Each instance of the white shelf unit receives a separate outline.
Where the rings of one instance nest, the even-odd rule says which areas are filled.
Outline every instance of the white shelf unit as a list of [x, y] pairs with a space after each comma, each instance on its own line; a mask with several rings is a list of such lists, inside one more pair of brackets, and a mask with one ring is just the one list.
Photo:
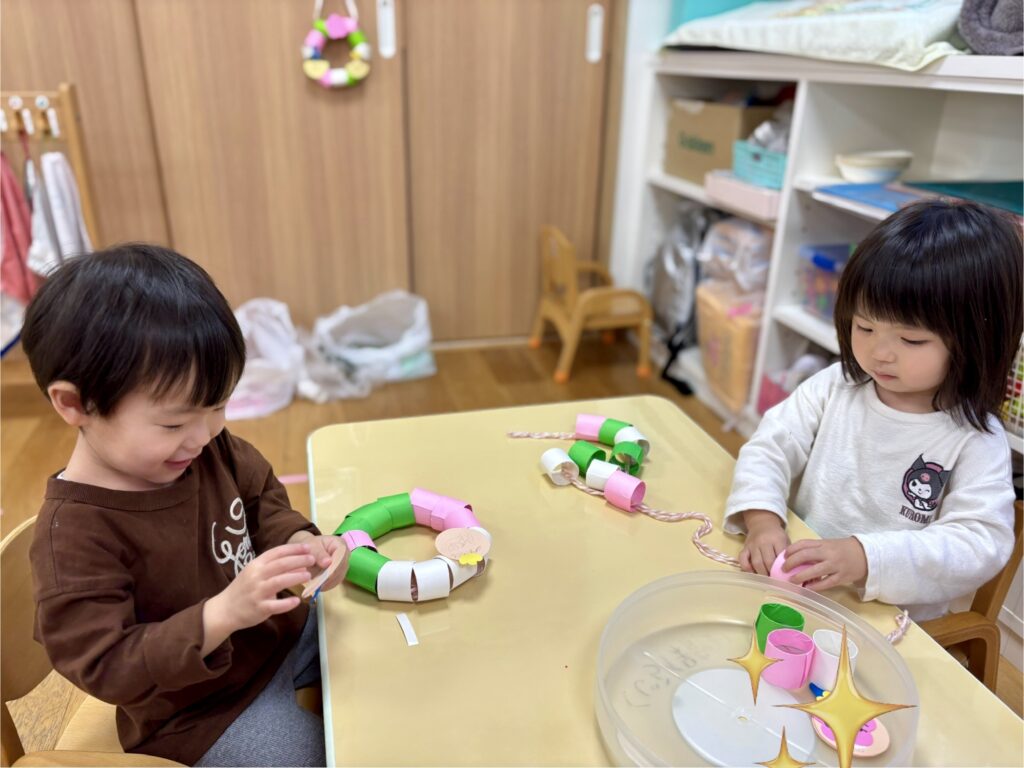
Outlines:
[[[655, 51], [664, 30], [654, 35], [657, 3], [631, 4], [626, 60], [626, 78], [611, 262], [611, 271], [619, 283], [642, 289], [643, 264], [653, 255], [673, 221], [681, 197], [736, 214], [707, 196], [701, 185], [664, 174], [662, 161], [669, 104], [676, 97], [711, 99], [735, 87], [753, 83], [795, 83], [796, 95], [788, 160], [777, 221], [749, 219], [774, 228], [772, 259], [757, 357], [747, 405], [731, 419], [744, 435], [753, 431], [760, 419], [755, 407], [762, 375], [788, 366], [812, 345], [837, 356], [838, 343], [834, 327], [801, 307], [798, 273], [800, 245], [860, 241], [888, 212], [816, 193], [818, 187], [842, 182], [833, 163], [836, 153], [874, 149], [904, 148], [914, 152], [914, 160], [903, 179], [1010, 179], [1022, 177], [1024, 60], [1012, 57], [954, 56], [915, 73], [766, 54], [717, 51]], [[692, 381], [697, 395], [715, 410], [722, 410], [703, 380], [699, 355], [691, 353], [678, 362], [674, 372]], [[1024, 441], [1011, 435], [1011, 447], [1022, 452]], [[646, 28], [649, 37], [645, 51], [642, 33]]]

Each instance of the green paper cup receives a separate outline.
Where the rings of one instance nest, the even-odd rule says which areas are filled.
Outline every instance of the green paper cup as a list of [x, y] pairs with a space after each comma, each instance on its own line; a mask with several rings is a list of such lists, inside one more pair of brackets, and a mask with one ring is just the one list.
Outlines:
[[788, 628], [803, 631], [805, 622], [804, 616], [798, 611], [790, 606], [774, 603], [764, 603], [760, 609], [755, 624], [758, 646], [763, 654], [765, 650], [767, 635], [776, 629]]
[[392, 530], [411, 526], [416, 523], [414, 511], [409, 493], [403, 493], [379, 498], [378, 502], [383, 505], [389, 510], [393, 525]]
[[580, 440], [575, 442], [568, 451], [568, 455], [579, 468], [584, 477], [590, 464], [595, 459], [606, 460], [606, 454], [603, 449], [589, 442]]

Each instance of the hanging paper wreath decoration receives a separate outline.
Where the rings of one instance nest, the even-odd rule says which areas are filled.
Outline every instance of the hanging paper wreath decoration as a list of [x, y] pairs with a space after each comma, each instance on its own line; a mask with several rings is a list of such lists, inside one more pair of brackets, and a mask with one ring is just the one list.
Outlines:
[[[381, 600], [419, 602], [447, 597], [451, 591], [482, 572], [486, 566], [491, 536], [480, 524], [468, 503], [416, 487], [410, 492], [380, 498], [349, 513], [334, 533], [340, 536], [350, 551], [349, 565], [345, 579], [351, 583], [373, 593]], [[418, 524], [443, 533], [438, 538], [439, 550], [446, 531], [450, 531], [461, 540], [460, 556], [448, 548], [453, 557], [440, 554], [428, 560], [416, 562], [392, 560], [379, 553], [374, 540], [392, 531]]]
[[[304, 73], [310, 78], [318, 82], [325, 88], [343, 87], [352, 86], [366, 78], [370, 69], [371, 48], [363, 32], [359, 29], [357, 20], [350, 16], [332, 14], [325, 19], [317, 19], [314, 23], [314, 28], [307, 34], [302, 48]], [[329, 62], [323, 58], [323, 51], [328, 41], [346, 40], [350, 47], [350, 59], [343, 67], [331, 67]]]

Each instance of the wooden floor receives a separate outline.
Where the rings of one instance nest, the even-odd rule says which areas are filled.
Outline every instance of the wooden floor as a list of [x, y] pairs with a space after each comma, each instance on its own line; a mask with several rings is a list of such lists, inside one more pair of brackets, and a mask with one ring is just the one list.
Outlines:
[[[568, 385], [556, 385], [552, 380], [558, 348], [550, 344], [533, 351], [522, 345], [437, 351], [438, 375], [427, 379], [383, 386], [363, 400], [345, 400], [318, 406], [302, 400], [264, 419], [230, 423], [230, 430], [253, 443], [270, 461], [279, 475], [306, 473], [305, 437], [316, 428], [329, 424], [644, 393], [666, 397], [676, 403], [734, 456], [744, 441], [735, 433], [722, 431], [722, 421], [693, 397], [681, 397], [672, 386], [658, 379], [638, 380], [634, 374], [635, 352], [625, 341], [606, 346], [596, 339], [582, 344]], [[15, 355], [0, 362], [0, 525], [3, 536], [38, 510], [47, 476], [62, 468], [74, 444], [74, 433], [56, 415], [36, 387], [26, 362]], [[80, 694], [54, 674], [35, 692], [11, 707], [24, 742], [32, 749], [48, 749], [80, 701]], [[1021, 674], [1003, 659], [1000, 668], [998, 695], [1020, 716], [1023, 710]], [[305, 484], [288, 488], [294, 507], [309, 516], [309, 499]], [[552, 430], [571, 429], [571, 425], [551, 425]]]

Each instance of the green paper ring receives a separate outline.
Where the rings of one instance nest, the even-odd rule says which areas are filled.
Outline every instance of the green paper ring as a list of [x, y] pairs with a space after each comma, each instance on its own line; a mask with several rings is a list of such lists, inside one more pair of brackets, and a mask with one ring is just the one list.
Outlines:
[[602, 448], [587, 441], [580, 440], [573, 443], [568, 452], [568, 455], [579, 468], [582, 474], [585, 476], [588, 468], [592, 461], [596, 459], [604, 461], [607, 459], [607, 455]]
[[604, 421], [600, 428], [598, 437], [600, 442], [609, 446], [613, 446], [615, 441], [616, 434], [622, 429], [633, 425], [619, 420], [609, 418]]
[[390, 559], [367, 547], [358, 547], [350, 553], [348, 571], [345, 577], [350, 582], [359, 586], [368, 591], [376, 593], [376, 585], [379, 572]]
[[[611, 462], [620, 467], [631, 475], [635, 476], [639, 474], [640, 469], [643, 459], [643, 450], [639, 444], [634, 442], [623, 442], [615, 445], [611, 454]], [[619, 457], [624, 456], [625, 461]]]

